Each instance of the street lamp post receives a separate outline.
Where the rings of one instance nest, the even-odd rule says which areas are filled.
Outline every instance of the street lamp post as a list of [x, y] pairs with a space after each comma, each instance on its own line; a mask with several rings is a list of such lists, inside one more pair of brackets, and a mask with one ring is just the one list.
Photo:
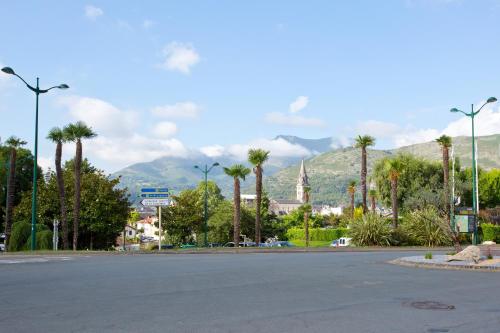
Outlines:
[[33, 172], [33, 180], [32, 203], [31, 244], [31, 251], [34, 251], [36, 248], [36, 215], [37, 193], [37, 171], [38, 141], [38, 120], [39, 98], [40, 94], [46, 93], [52, 89], [56, 88], [61, 89], [66, 89], [70, 87], [65, 84], [59, 84], [61, 85], [51, 87], [47, 89], [40, 89], [39, 84], [39, 78], [37, 77], [36, 87], [34, 87], [29, 84], [10, 67], [5, 67], [1, 70], [7, 74], [13, 75], [19, 78], [27, 87], [29, 89], [35, 93], [36, 97], [35, 127], [34, 157]]
[[201, 169], [197, 164], [193, 167], [201, 171], [204, 175], [205, 190], [204, 197], [204, 246], [207, 247], [208, 245], [208, 238], [207, 234], [208, 230], [208, 174], [214, 167], [219, 166], [219, 162], [215, 162], [209, 169], [207, 164], [204, 169]]
[[477, 225], [478, 203], [479, 199], [476, 192], [478, 179], [477, 181], [476, 167], [477, 169], [476, 162], [475, 132], [474, 119], [475, 117], [481, 110], [486, 104], [495, 102], [498, 100], [494, 97], [490, 97], [477, 111], [474, 111], [474, 104], [471, 105], [471, 112], [467, 113], [463, 111], [456, 108], [453, 108], [449, 111], [454, 113], [461, 112], [466, 116], [471, 118], [472, 130], [472, 177], [473, 181], [472, 188], [473, 210], [475, 217], [474, 231], [473, 238], [473, 244], [477, 246], [478, 240]]

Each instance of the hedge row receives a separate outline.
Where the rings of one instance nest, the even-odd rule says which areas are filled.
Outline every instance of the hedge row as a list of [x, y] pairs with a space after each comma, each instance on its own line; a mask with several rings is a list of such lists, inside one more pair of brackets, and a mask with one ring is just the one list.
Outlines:
[[[309, 236], [311, 241], [330, 241], [346, 236], [348, 228], [327, 229], [323, 228], [309, 228]], [[291, 228], [287, 231], [286, 235], [289, 240], [305, 240], [305, 232], [303, 228]]]
[[483, 241], [494, 241], [498, 243], [500, 242], [500, 225], [496, 225], [487, 223], [481, 224], [481, 225], [483, 236]]

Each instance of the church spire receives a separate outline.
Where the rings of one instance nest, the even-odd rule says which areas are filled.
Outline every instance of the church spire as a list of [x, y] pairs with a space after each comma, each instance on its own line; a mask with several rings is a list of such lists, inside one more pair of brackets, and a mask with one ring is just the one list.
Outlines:
[[305, 168], [305, 164], [303, 158], [302, 160], [296, 188], [297, 188], [297, 200], [301, 202], [305, 202], [305, 188], [309, 187], [308, 176]]

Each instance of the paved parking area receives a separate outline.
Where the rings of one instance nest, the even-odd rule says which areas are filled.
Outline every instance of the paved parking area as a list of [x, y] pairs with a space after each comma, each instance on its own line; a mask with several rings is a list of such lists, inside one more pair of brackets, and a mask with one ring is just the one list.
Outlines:
[[500, 332], [500, 277], [499, 273], [419, 269], [387, 264], [387, 261], [412, 254], [393, 252], [369, 253], [267, 253], [225, 254], [76, 256], [66, 260], [51, 260], [0, 265], [0, 332], [385, 332]]

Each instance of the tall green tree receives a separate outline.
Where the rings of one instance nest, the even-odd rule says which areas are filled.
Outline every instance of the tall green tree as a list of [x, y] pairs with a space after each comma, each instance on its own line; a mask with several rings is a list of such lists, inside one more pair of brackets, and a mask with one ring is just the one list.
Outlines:
[[16, 177], [16, 168], [17, 150], [22, 146], [26, 144], [26, 142], [14, 136], [7, 139], [6, 144], [10, 149], [9, 168], [9, 173], [7, 187], [6, 210], [5, 235], [5, 248], [8, 249], [12, 226], [12, 218], [13, 212], [15, 191]]
[[355, 195], [357, 184], [355, 180], [351, 180], [348, 185], [347, 190], [348, 193], [350, 198], [350, 211], [351, 217], [354, 217], [355, 199]]
[[[127, 190], [119, 187], [120, 179], [110, 177], [102, 171], [92, 167], [85, 158], [82, 162], [81, 203], [78, 249], [108, 249], [115, 244], [116, 237], [120, 235], [126, 225], [130, 210], [130, 204]], [[46, 182], [43, 178], [39, 179], [38, 187], [39, 191], [38, 200], [38, 223], [52, 229], [54, 220], [60, 217], [60, 209], [59, 194], [56, 173], [52, 172]], [[68, 219], [69, 223], [73, 216], [73, 209], [72, 202], [74, 190], [74, 160], [68, 160], [63, 167], [65, 190], [67, 194], [66, 201]], [[21, 200], [14, 210], [14, 223], [31, 223], [31, 195], [29, 191], [24, 191]]]
[[251, 173], [250, 169], [240, 164], [236, 164], [232, 166], [224, 168], [224, 172], [229, 176], [233, 178], [234, 182], [234, 186], [233, 205], [234, 209], [233, 230], [233, 237], [236, 248], [239, 244], [240, 228], [241, 199], [240, 188], [240, 179], [245, 180], [246, 176]]
[[76, 150], [74, 162], [75, 186], [73, 216], [73, 250], [77, 250], [78, 246], [78, 238], [80, 215], [81, 193], [81, 178], [82, 148], [82, 139], [91, 139], [97, 135], [92, 129], [83, 122], [80, 121], [73, 124], [67, 125], [64, 129], [64, 134], [68, 141], [76, 142]]
[[451, 198], [450, 197], [449, 172], [450, 168], [449, 157], [449, 149], [452, 145], [452, 138], [446, 135], [441, 135], [436, 141], [441, 147], [442, 152], [443, 170], [443, 181], [445, 200], [445, 215], [449, 224], [451, 222], [450, 217], [450, 208], [451, 210], [450, 202]]
[[393, 228], [396, 229], [398, 225], [398, 202], [397, 198], [398, 188], [398, 181], [400, 176], [404, 169], [404, 166], [399, 159], [391, 159], [386, 162], [386, 167], [389, 177], [391, 185], [392, 219], [393, 224]]
[[68, 250], [69, 248], [69, 237], [67, 216], [66, 199], [66, 195], [64, 183], [64, 178], [62, 168], [62, 151], [63, 145], [67, 139], [63, 130], [57, 127], [53, 127], [49, 132], [47, 138], [56, 144], [55, 158], [55, 162], [56, 176], [59, 194], [60, 210], [60, 217], [62, 233], [62, 237], [63, 249]]
[[367, 208], [367, 187], [366, 183], [367, 177], [367, 147], [375, 145], [375, 138], [371, 136], [367, 135], [362, 136], [360, 134], [356, 139], [355, 147], [361, 148], [361, 183], [362, 201], [363, 213], [367, 213], [368, 209]]
[[263, 164], [268, 160], [270, 152], [262, 149], [250, 149], [248, 152], [248, 161], [254, 166], [253, 170], [256, 176], [256, 203], [255, 232], [255, 241], [258, 247], [261, 240], [261, 218], [262, 190], [262, 186]]

